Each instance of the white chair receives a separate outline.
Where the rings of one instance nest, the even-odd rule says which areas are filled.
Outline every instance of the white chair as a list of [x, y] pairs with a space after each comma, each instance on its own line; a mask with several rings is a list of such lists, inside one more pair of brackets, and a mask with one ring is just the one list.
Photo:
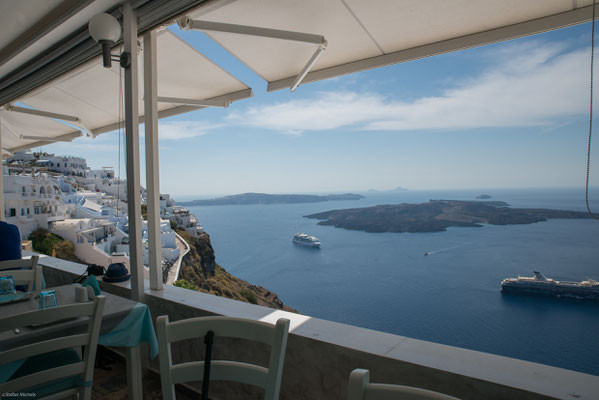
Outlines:
[[226, 337], [241, 338], [261, 342], [271, 346], [270, 357], [268, 368], [257, 365], [235, 361], [223, 360], [211, 360], [210, 380], [216, 380], [235, 381], [255, 385], [265, 389], [264, 400], [277, 400], [279, 396], [280, 384], [290, 320], [284, 319], [279, 319], [275, 326], [267, 323], [239, 318], [219, 317], [206, 317], [187, 319], [169, 323], [168, 316], [159, 316], [157, 320], [157, 330], [159, 345], [160, 371], [163, 398], [167, 400], [175, 399], [174, 385], [180, 383], [203, 380], [204, 368], [204, 361], [185, 362], [173, 365], [170, 343], [193, 338], [204, 337], [208, 331], [213, 331], [215, 338]]
[[370, 383], [369, 371], [362, 369], [356, 369], [351, 372], [348, 387], [348, 400], [458, 400], [460, 399], [436, 392], [423, 389], [406, 386], [387, 384]]
[[[93, 378], [94, 362], [105, 300], [105, 296], [97, 296], [94, 301], [66, 305], [54, 308], [33, 311], [8, 317], [0, 318], [0, 333], [18, 328], [22, 329], [33, 324], [46, 324], [61, 320], [82, 317], [90, 317], [86, 333], [73, 334], [53, 339], [23, 345], [6, 350], [0, 352], [0, 366], [26, 359], [24, 363], [16, 370], [8, 381], [0, 384], [0, 393], [15, 392], [32, 392], [36, 393], [35, 399], [55, 399], [79, 394], [80, 399], [87, 400], [91, 399], [91, 385]], [[74, 349], [85, 346], [82, 359]]]
[[0, 277], [12, 276], [17, 287], [22, 285], [27, 287], [27, 292], [39, 293], [42, 289], [42, 266], [38, 265], [39, 256], [33, 256], [29, 259], [11, 260], [0, 262]]

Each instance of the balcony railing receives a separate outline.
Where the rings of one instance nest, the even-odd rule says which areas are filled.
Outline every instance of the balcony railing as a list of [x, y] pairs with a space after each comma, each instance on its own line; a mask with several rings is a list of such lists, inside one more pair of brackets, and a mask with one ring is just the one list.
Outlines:
[[[351, 370], [365, 367], [380, 381], [398, 383], [421, 387], [449, 394], [462, 399], [547, 399], [594, 398], [599, 387], [599, 377], [540, 364], [428, 342], [272, 309], [166, 285], [163, 291], [146, 291], [144, 302], [150, 307], [152, 317], [168, 314], [171, 320], [202, 316], [221, 315], [273, 322], [282, 317], [290, 319], [291, 323], [282, 378], [281, 399], [347, 399], [347, 381]], [[85, 271], [85, 266], [45, 256], [39, 261], [44, 267], [44, 276], [49, 287], [71, 283], [74, 278]], [[241, 353], [255, 361], [267, 362], [268, 352], [265, 348], [252, 350], [243, 343], [223, 340], [218, 349], [219, 355], [225, 358], [230, 354]], [[250, 393], [248, 388], [229, 383], [211, 382], [211, 393], [220, 398], [234, 399], [259, 398], [259, 391]], [[175, 362], [188, 358], [188, 354], [201, 354], [203, 350], [198, 341], [173, 346], [173, 358]], [[129, 282], [114, 284], [100, 283], [103, 291], [124, 297], [130, 296]], [[155, 359], [150, 365], [150, 369], [160, 370]]]

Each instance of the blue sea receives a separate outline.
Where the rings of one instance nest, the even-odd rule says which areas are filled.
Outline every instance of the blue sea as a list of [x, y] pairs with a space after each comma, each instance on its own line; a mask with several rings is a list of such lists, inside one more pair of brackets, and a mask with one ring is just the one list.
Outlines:
[[[426, 233], [369, 233], [316, 225], [318, 220], [303, 218], [307, 214], [336, 209], [363, 207], [381, 204], [418, 203], [434, 199], [473, 200], [477, 194], [485, 193], [514, 207], [533, 207], [584, 211], [584, 190], [563, 189], [487, 190], [479, 191], [418, 191], [362, 193], [367, 197], [363, 200], [299, 204], [189, 207], [210, 235], [218, 263], [234, 275], [276, 292], [284, 303], [307, 315], [424, 340], [527, 360], [592, 374], [599, 375], [599, 302], [500, 294], [500, 281], [506, 277], [531, 276], [535, 269], [554, 279], [578, 281], [589, 278], [599, 280], [599, 221], [557, 219], [533, 224], [501, 226], [486, 225], [480, 228], [450, 228], [446, 232]], [[321, 250], [292, 245], [291, 238], [298, 231], [317, 236], [323, 243]], [[590, 198], [599, 199], [599, 190], [593, 190]], [[599, 200], [591, 203], [599, 213]]]

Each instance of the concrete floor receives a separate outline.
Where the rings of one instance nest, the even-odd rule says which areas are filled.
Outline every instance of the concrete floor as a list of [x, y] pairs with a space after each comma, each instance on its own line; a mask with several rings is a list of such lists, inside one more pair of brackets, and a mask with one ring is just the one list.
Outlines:
[[[125, 360], [111, 351], [99, 345], [97, 359], [92, 389], [92, 400], [128, 400], [127, 380]], [[150, 372], [143, 379], [143, 396], [144, 400], [158, 400], [162, 398], [161, 386], [159, 376]], [[177, 400], [189, 400], [199, 398], [199, 395], [195, 395], [186, 390], [177, 390]]]

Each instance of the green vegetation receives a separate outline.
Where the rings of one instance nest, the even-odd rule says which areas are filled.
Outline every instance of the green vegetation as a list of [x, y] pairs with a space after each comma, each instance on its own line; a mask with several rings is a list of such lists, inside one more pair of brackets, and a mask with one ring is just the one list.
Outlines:
[[143, 219], [147, 220], [147, 206], [146, 204], [142, 204], [141, 207], [141, 214], [143, 218]]
[[69, 261], [80, 262], [80, 260], [76, 257], [73, 243], [58, 236], [44, 229], [39, 229], [33, 232], [32, 232], [29, 238], [32, 242], [34, 251], [51, 256]]
[[240, 295], [244, 297], [248, 302], [254, 304], [258, 304], [257, 297], [255, 293], [250, 290], [246, 288], [244, 288], [239, 291]]
[[197, 291], [199, 290], [199, 287], [188, 281], [184, 279], [181, 279], [174, 282], [173, 285], [179, 287], [186, 289]]
[[177, 228], [177, 223], [174, 221], [170, 220], [169, 223], [170, 221], [170, 225], [172, 230], [176, 230]]

